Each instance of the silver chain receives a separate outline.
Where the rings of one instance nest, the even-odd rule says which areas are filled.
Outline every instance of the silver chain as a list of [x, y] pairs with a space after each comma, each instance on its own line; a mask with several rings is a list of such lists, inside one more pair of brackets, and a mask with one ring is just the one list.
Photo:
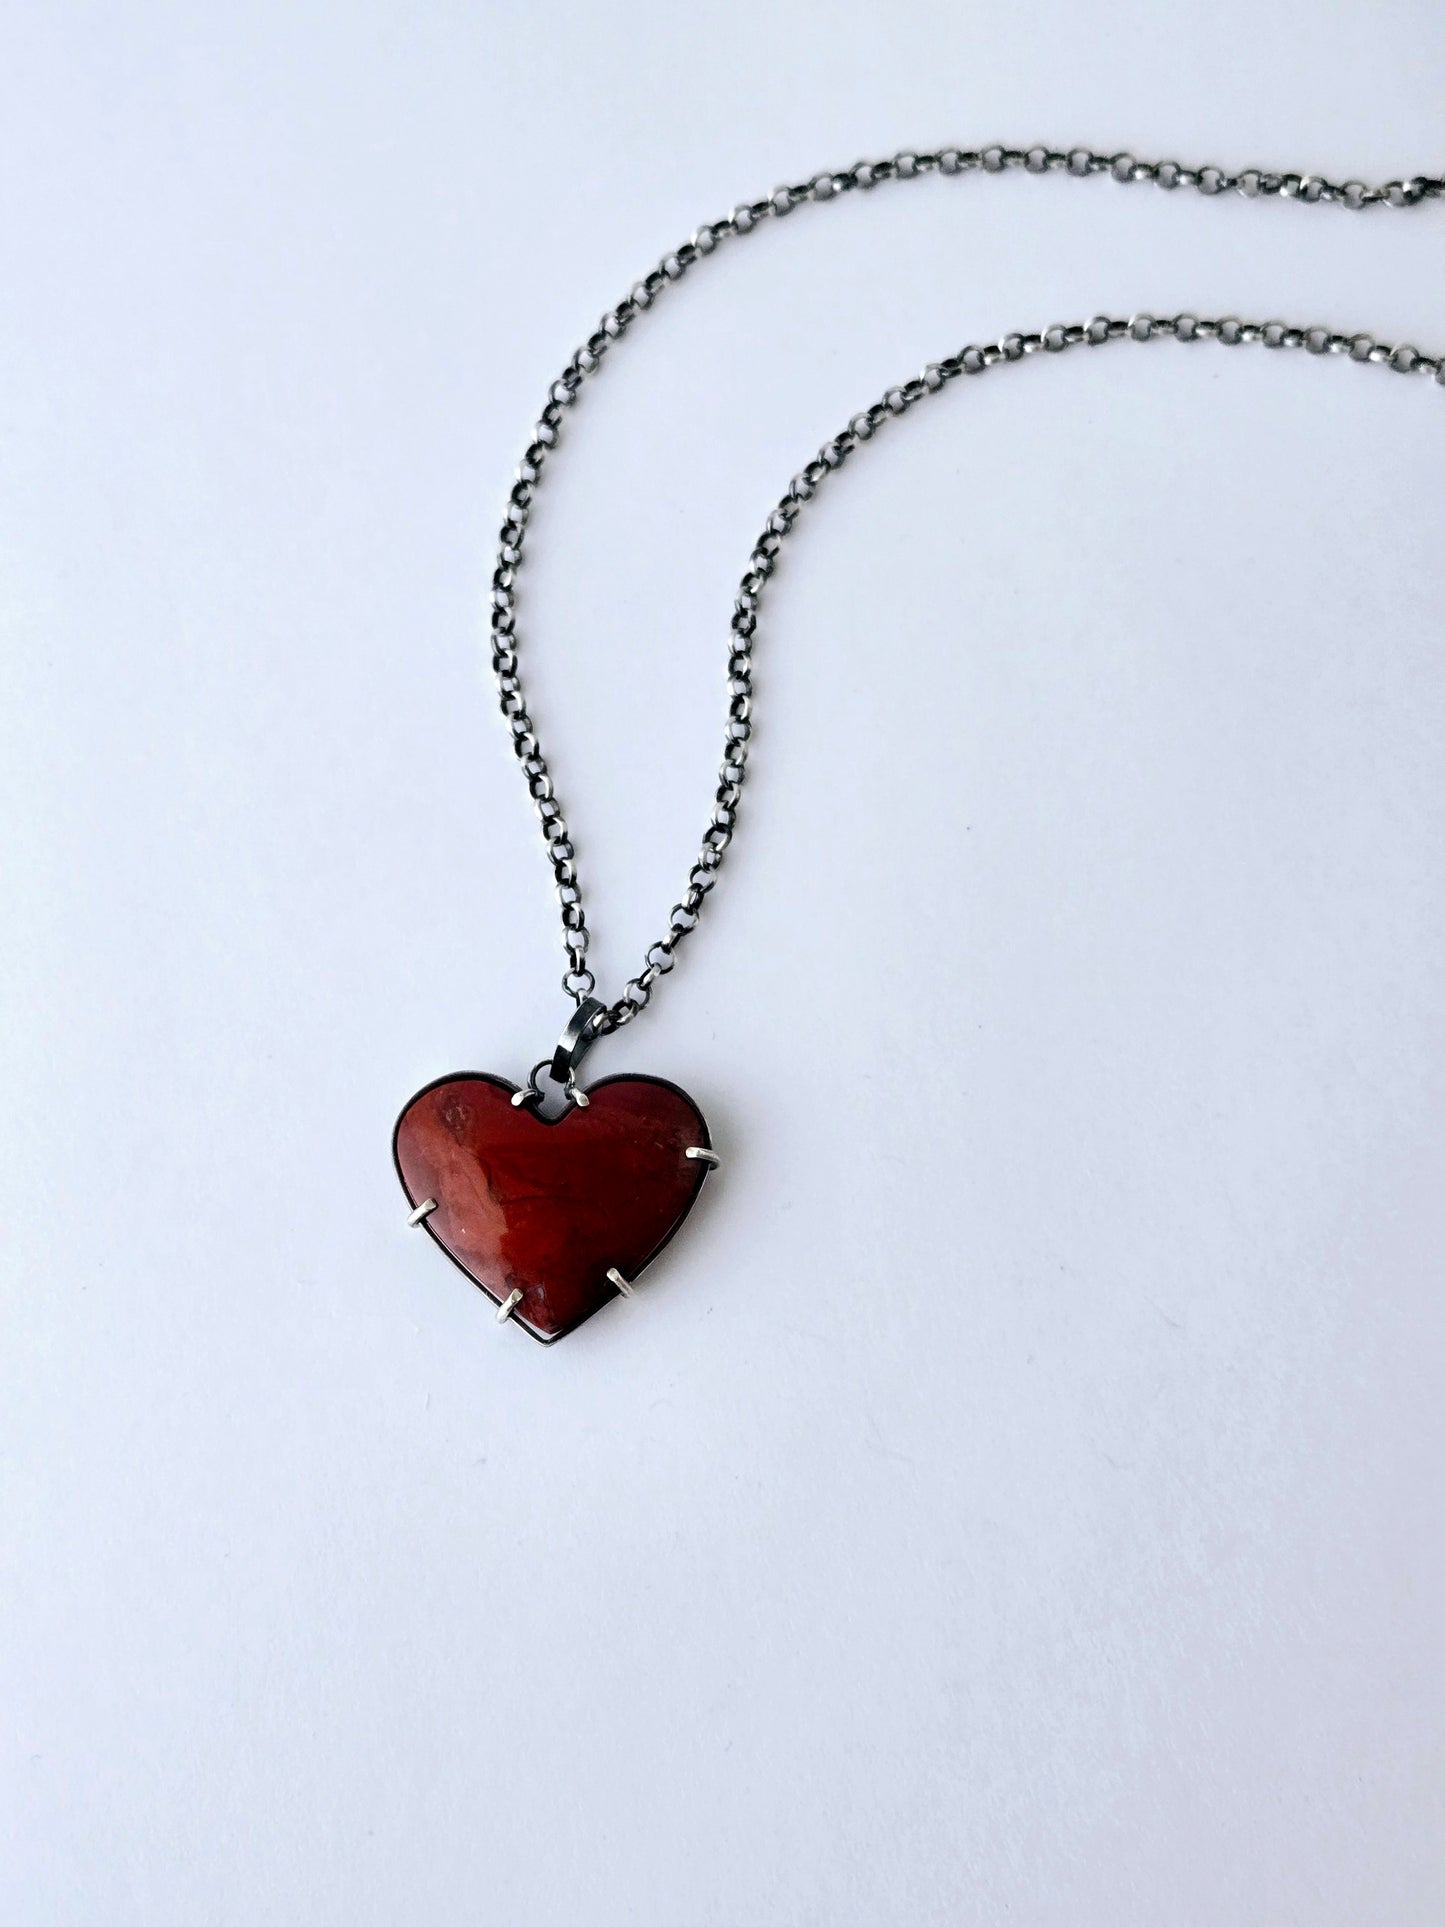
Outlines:
[[[935, 172], [947, 175], [1020, 169], [1033, 174], [1108, 175], [1120, 183], [1148, 182], [1169, 191], [1183, 186], [1207, 195], [1273, 196], [1359, 209], [1410, 206], [1445, 195], [1445, 178], [1421, 176], [1375, 185], [1311, 175], [1139, 161], [1131, 154], [998, 146], [901, 154], [779, 188], [764, 200], [739, 205], [668, 254], [603, 319], [553, 383], [511, 489], [492, 581], [492, 664], [512, 739], [540, 819], [559, 897], [568, 967], [562, 985], [579, 1006], [594, 997], [595, 979], [586, 959], [590, 940], [570, 833], [527, 704], [518, 665], [516, 585], [534, 493], [569, 406], [613, 346], [662, 292], [718, 246], [806, 203]], [[648, 947], [642, 968], [591, 1022], [594, 1036], [622, 1027], [647, 1006], [657, 979], [671, 970], [681, 941], [694, 929], [735, 832], [751, 737], [752, 661], [759, 603], [786, 535], [823, 480], [884, 424], [956, 379], [1032, 355], [1124, 339], [1211, 340], [1340, 355], [1445, 382], [1445, 358], [1318, 326], [1142, 315], [1106, 317], [967, 347], [928, 367], [852, 418], [793, 479], [764, 525], [741, 580], [732, 616], [728, 671], [728, 721], [714, 809], [682, 898], [672, 906], [665, 935]]]

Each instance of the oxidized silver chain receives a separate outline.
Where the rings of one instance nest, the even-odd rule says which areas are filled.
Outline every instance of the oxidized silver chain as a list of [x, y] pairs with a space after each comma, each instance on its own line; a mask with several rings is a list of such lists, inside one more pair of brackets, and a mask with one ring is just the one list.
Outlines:
[[821, 483], [880, 427], [956, 379], [1035, 354], [1125, 339], [1206, 340], [1332, 354], [1445, 383], [1445, 358], [1320, 326], [1176, 316], [1095, 317], [1087, 322], [1007, 335], [992, 344], [967, 346], [887, 391], [824, 445], [792, 481], [769, 516], [751, 554], [734, 603], [728, 661], [728, 721], [714, 809], [681, 899], [671, 909], [666, 934], [648, 948], [641, 968], [611, 1005], [597, 1002], [575, 849], [527, 704], [519, 671], [515, 590], [534, 493], [568, 407], [612, 347], [662, 292], [718, 246], [798, 207], [896, 179], [1011, 169], [1082, 177], [1108, 173], [1116, 182], [1192, 188], [1205, 195], [1275, 196], [1358, 209], [1410, 206], [1445, 195], [1445, 178], [1422, 176], [1380, 184], [1336, 183], [1315, 175], [1138, 161], [1131, 154], [996, 146], [901, 154], [779, 188], [767, 199], [739, 205], [668, 254], [607, 314], [553, 383], [510, 492], [492, 584], [492, 663], [512, 740], [540, 819], [559, 900], [568, 965], [562, 985], [579, 1007], [558, 1054], [557, 1068], [570, 1074], [567, 1036], [576, 1055], [598, 1036], [624, 1025], [647, 1006], [657, 979], [672, 969], [680, 943], [695, 927], [735, 832], [751, 737], [752, 661], [759, 603], [785, 537]]

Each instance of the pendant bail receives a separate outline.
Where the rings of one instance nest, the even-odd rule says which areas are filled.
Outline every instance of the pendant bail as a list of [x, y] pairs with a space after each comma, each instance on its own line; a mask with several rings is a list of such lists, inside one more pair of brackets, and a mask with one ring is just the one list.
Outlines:
[[586, 997], [578, 1004], [562, 1033], [551, 1061], [550, 1072], [551, 1079], [570, 1093], [574, 1090], [576, 1075], [585, 1054], [603, 1033], [601, 1023], [607, 1014], [607, 1006], [595, 997]]

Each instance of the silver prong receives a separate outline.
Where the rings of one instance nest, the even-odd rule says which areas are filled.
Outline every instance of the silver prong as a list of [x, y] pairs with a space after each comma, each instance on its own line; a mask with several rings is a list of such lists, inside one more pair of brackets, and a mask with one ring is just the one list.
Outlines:
[[524, 1296], [521, 1288], [514, 1288], [498, 1308], [496, 1315], [497, 1323], [503, 1323], [510, 1319], [515, 1309]]
[[433, 1198], [426, 1198], [411, 1213], [407, 1221], [409, 1225], [414, 1227], [420, 1224], [427, 1216], [438, 1208], [438, 1201]]
[[701, 1162], [711, 1167], [719, 1166], [721, 1160], [718, 1154], [710, 1148], [701, 1146], [688, 1146], [683, 1154], [688, 1159]]
[[513, 1093], [510, 1102], [513, 1107], [520, 1107], [527, 1102], [531, 1094], [530, 1090], [523, 1088]]
[[625, 1278], [615, 1266], [607, 1270], [606, 1277], [622, 1294], [630, 1297], [635, 1294], [633, 1284]]

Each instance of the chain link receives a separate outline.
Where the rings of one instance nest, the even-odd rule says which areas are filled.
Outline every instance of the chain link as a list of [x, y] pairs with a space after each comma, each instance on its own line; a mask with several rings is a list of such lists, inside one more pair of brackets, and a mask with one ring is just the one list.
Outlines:
[[[1139, 160], [1127, 152], [996, 146], [908, 152], [778, 188], [764, 200], [740, 204], [669, 253], [607, 314], [554, 381], [517, 471], [501, 530], [491, 598], [491, 659], [504, 717], [539, 817], [560, 905], [567, 965], [562, 987], [580, 1005], [597, 987], [587, 958], [590, 940], [572, 839], [526, 700], [517, 657], [516, 586], [535, 489], [583, 382], [598, 370], [610, 350], [664, 291], [719, 246], [807, 203], [932, 173], [1060, 172], [1197, 192], [1329, 202], [1351, 210], [1409, 207], [1445, 195], [1445, 177], [1417, 176], [1373, 185], [1312, 175]], [[739, 586], [732, 617], [728, 665], [728, 718], [714, 809], [684, 891], [670, 912], [666, 932], [646, 950], [642, 968], [598, 1023], [599, 1033], [623, 1026], [647, 1006], [658, 978], [673, 969], [678, 947], [696, 925], [736, 829], [752, 729], [752, 659], [759, 603], [787, 534], [821, 483], [879, 428], [956, 379], [1034, 354], [1125, 339], [1209, 340], [1334, 354], [1445, 382], [1445, 360], [1365, 336], [1269, 321], [1140, 316], [1106, 317], [966, 347], [886, 393], [823, 446], [791, 483], [764, 524]]]

